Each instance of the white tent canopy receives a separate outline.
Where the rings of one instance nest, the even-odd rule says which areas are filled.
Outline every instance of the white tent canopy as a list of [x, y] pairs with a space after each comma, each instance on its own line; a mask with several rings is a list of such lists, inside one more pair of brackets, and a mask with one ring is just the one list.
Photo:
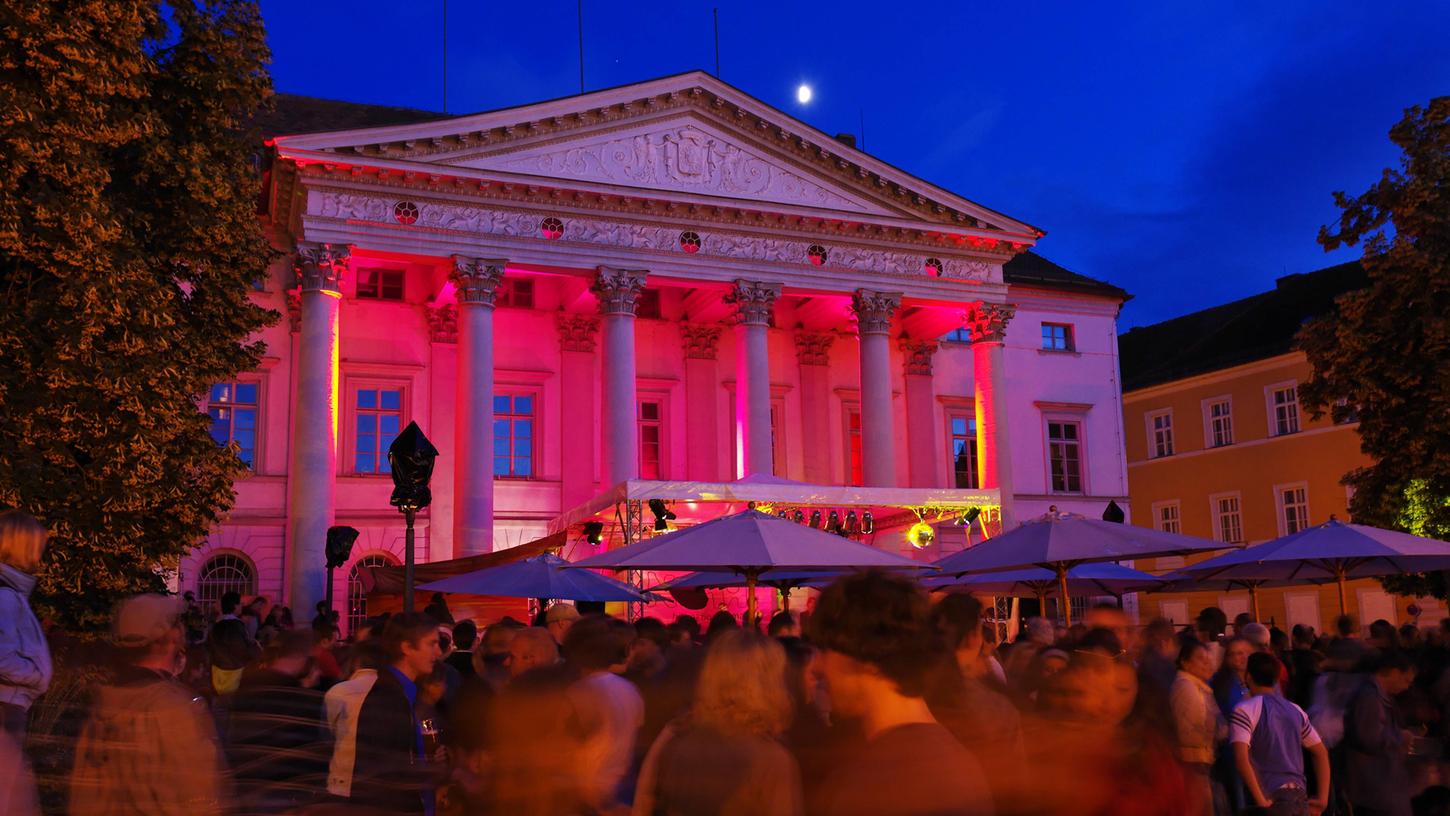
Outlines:
[[683, 480], [631, 480], [619, 483], [588, 501], [566, 511], [551, 521], [547, 529], [551, 535], [593, 519], [626, 501], [645, 502], [655, 500], [712, 503], [767, 503], [802, 506], [879, 508], [930, 508], [936, 510], [963, 510], [973, 507], [996, 507], [1000, 505], [1000, 492], [996, 489], [963, 490], [959, 489], [814, 485], [762, 474], [754, 474], [733, 482], [706, 482]]

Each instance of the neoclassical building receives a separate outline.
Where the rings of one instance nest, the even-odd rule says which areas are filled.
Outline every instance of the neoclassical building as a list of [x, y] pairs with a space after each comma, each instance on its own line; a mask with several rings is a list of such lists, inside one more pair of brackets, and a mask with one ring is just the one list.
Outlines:
[[[263, 220], [284, 257], [257, 286], [256, 299], [286, 316], [261, 334], [269, 351], [260, 369], [213, 388], [208, 401], [218, 439], [235, 441], [251, 468], [229, 519], [182, 566], [182, 583], [210, 595], [232, 585], [308, 610], [324, 591], [322, 546], [328, 525], [349, 524], [363, 531], [350, 566], [400, 558], [402, 521], [389, 502], [386, 448], [402, 427], [416, 420], [441, 451], [433, 481], [434, 503], [419, 517], [419, 560], [437, 560], [513, 546], [537, 537], [558, 514], [627, 479], [723, 481], [758, 473], [814, 484], [999, 490], [1006, 522], [1058, 508], [1098, 515], [1109, 499], [1128, 504], [1115, 323], [1125, 292], [1060, 268], [1031, 252], [1042, 231], [894, 168], [701, 72], [690, 73], [516, 108], [456, 118], [284, 96], [267, 148]], [[349, 567], [335, 576], [338, 597], [347, 597]]]

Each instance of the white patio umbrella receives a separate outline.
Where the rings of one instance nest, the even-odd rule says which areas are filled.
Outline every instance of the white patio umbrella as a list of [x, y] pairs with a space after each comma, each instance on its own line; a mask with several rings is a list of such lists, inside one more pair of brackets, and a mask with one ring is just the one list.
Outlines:
[[881, 567], [885, 568], [931, 570], [932, 566], [862, 544], [830, 533], [752, 509], [729, 515], [574, 562], [570, 567], [627, 570], [729, 571], [745, 577], [748, 591], [747, 616], [754, 621], [756, 613], [755, 589], [762, 574], [774, 569], [809, 570]]
[[[1033, 567], [1049, 570], [1055, 575], [1061, 597], [1068, 598], [1068, 576], [1071, 569], [1083, 564], [1180, 555], [1224, 548], [1224, 543], [1060, 512], [1053, 508], [1047, 514], [934, 563], [944, 574], [953, 575], [996, 572]], [[1071, 623], [1070, 605], [1063, 604], [1065, 622]]]

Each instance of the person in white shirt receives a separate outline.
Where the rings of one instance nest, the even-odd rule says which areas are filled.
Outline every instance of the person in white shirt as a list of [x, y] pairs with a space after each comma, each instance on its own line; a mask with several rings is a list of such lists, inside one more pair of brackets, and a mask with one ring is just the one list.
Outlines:
[[362, 641], [355, 645], [359, 651], [356, 657], [358, 667], [348, 679], [336, 684], [327, 691], [324, 700], [327, 722], [334, 740], [327, 781], [328, 792], [334, 796], [350, 798], [356, 755], [357, 721], [362, 705], [377, 679], [379, 660], [371, 641]]
[[563, 650], [566, 660], [583, 676], [569, 688], [568, 696], [575, 709], [585, 741], [582, 752], [587, 800], [597, 809], [607, 810], [621, 801], [619, 789], [633, 762], [636, 738], [644, 720], [644, 702], [634, 684], [619, 675], [626, 667], [633, 627], [621, 621], [602, 616], [590, 616], [573, 623], [566, 634]]

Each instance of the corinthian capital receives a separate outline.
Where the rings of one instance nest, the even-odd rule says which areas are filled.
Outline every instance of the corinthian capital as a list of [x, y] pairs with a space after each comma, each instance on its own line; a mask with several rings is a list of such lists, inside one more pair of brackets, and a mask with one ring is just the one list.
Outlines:
[[717, 359], [718, 343], [721, 332], [721, 326], [714, 324], [695, 324], [681, 323], [680, 328], [684, 351], [684, 356], [688, 359], [698, 359], [713, 360]]
[[454, 267], [450, 277], [454, 283], [459, 305], [482, 305], [490, 308], [494, 306], [498, 286], [503, 277], [506, 262], [501, 260], [489, 260], [453, 255]]
[[725, 302], [736, 306], [735, 316], [738, 323], [745, 325], [768, 326], [770, 319], [772, 306], [780, 294], [782, 286], [778, 283], [762, 282], [739, 279], [734, 282], [734, 288], [726, 295]]
[[827, 333], [796, 332], [795, 341], [798, 361], [799, 365], [814, 365], [823, 366], [829, 364], [829, 350], [835, 338], [835, 334]]
[[903, 353], [905, 375], [931, 375], [933, 357], [939, 346], [938, 342], [934, 340], [915, 340], [908, 338], [902, 338], [899, 342], [899, 348]]
[[561, 350], [589, 353], [595, 351], [599, 323], [598, 316], [589, 314], [575, 314], [560, 312], [557, 318], [557, 326], [560, 338]]
[[646, 270], [632, 270], [600, 266], [590, 291], [598, 298], [600, 314], [635, 316], [638, 297], [644, 286], [647, 276]]
[[978, 302], [969, 307], [964, 314], [964, 326], [968, 331], [971, 342], [1004, 342], [1006, 327], [1015, 314], [1015, 306], [1008, 304], [991, 304]]
[[325, 291], [335, 293], [339, 292], [340, 280], [347, 272], [351, 251], [351, 245], [307, 242], [298, 242], [295, 259], [295, 269], [302, 291]]
[[901, 293], [888, 293], [859, 289], [853, 294], [852, 307], [857, 319], [859, 333], [863, 335], [870, 334], [889, 334], [892, 318], [901, 301]]

